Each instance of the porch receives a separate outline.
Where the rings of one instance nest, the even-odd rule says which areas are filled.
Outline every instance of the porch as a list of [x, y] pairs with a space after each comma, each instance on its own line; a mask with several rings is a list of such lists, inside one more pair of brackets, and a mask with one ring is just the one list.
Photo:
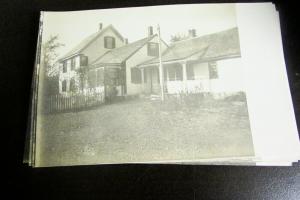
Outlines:
[[[179, 62], [175, 63], [169, 63], [163, 64], [163, 79], [164, 83], [163, 85], [165, 93], [170, 94], [190, 93], [194, 93], [211, 92], [214, 81], [210, 76], [209, 67], [208, 63]], [[154, 65], [144, 66], [140, 68], [141, 72], [141, 85], [143, 93], [148, 94], [160, 94], [161, 89], [160, 82], [159, 65]]]

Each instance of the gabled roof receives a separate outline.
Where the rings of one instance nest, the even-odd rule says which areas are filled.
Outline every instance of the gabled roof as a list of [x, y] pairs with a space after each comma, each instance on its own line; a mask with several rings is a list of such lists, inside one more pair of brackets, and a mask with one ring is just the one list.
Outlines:
[[[204, 60], [215, 59], [234, 56], [240, 56], [240, 49], [238, 33], [238, 28], [233, 28], [227, 30], [211, 34], [180, 41], [173, 43], [162, 55], [162, 61], [164, 62], [180, 60], [186, 59], [197, 56], [199, 59]], [[154, 58], [143, 63], [140, 65], [147, 65], [151, 64], [158, 63], [158, 58]]]
[[120, 33], [111, 25], [108, 26], [104, 28], [100, 31], [94, 33], [90, 35], [84, 39], [72, 49], [58, 60], [61, 61], [62, 61], [68, 58], [73, 56], [74, 55], [78, 54], [84, 50], [86, 48], [95, 40], [105, 32], [106, 30], [111, 29], [123, 42], [124, 40], [124, 39]]
[[141, 48], [148, 42], [153, 39], [156, 35], [152, 35], [152, 36], [144, 38], [128, 44], [124, 46], [111, 50], [107, 52], [103, 55], [96, 59], [91, 65], [110, 64], [120, 64], [125, 61], [129, 58], [137, 51]]

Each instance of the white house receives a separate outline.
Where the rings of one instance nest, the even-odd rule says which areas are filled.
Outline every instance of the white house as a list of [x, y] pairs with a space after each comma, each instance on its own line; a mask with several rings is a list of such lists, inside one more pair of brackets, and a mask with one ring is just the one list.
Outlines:
[[102, 28], [102, 23], [100, 23], [98, 31], [92, 34], [83, 40], [70, 51], [65, 55], [59, 59], [60, 66], [59, 75], [59, 94], [66, 94], [79, 88], [80, 88], [80, 84], [84, 84], [84, 87], [86, 87], [86, 83], [80, 83], [80, 79], [78, 76], [77, 70], [82, 67], [87, 69], [88, 65], [101, 55], [108, 51], [125, 45], [127, 41], [122, 36], [112, 25]]
[[[110, 25], [103, 29], [101, 23], [99, 31], [84, 40], [66, 55], [59, 60], [62, 64], [60, 72], [59, 82], [60, 93], [65, 93], [72, 91], [72, 87], [78, 83], [75, 71], [81, 66], [85, 66], [88, 71], [87, 76], [87, 83], [83, 86], [90, 91], [104, 91], [106, 96], [126, 96], [144, 94], [160, 94], [160, 85], [158, 47], [159, 43], [157, 34], [153, 34], [153, 28], [148, 26], [148, 34], [145, 38], [129, 43]], [[189, 38], [181, 41], [175, 42], [169, 46], [162, 40], [160, 41], [162, 57], [164, 89], [166, 94], [193, 93], [207, 92], [217, 94], [225, 94], [243, 91], [242, 79], [241, 74], [242, 74], [241, 57], [238, 32], [238, 28], [234, 28], [203, 36], [197, 37], [195, 29], [189, 30]]]
[[[164, 75], [164, 84], [165, 92], [169, 94], [188, 93], [194, 93], [207, 92], [221, 94], [243, 91], [242, 80], [242, 74], [241, 57], [238, 33], [238, 28], [234, 28], [227, 30], [199, 37], [196, 37], [195, 30], [190, 31], [191, 38], [182, 41], [174, 42], [162, 55], [162, 59]], [[158, 73], [159, 62], [158, 58], [155, 58], [139, 64], [136, 66], [144, 71], [144, 80], [143, 84], [144, 92], [153, 93], [159, 93], [161, 88], [156, 86], [159, 84]]]
[[[122, 47], [114, 49], [102, 55], [92, 63], [90, 65], [89, 78], [91, 87], [100, 90], [103, 85], [108, 96], [110, 92], [115, 92], [117, 96], [124, 96], [137, 95], [142, 93], [144, 89], [143, 69], [137, 67], [139, 64], [151, 59], [158, 57], [158, 36], [155, 34], [153, 34], [153, 28], [148, 26], [148, 35], [144, 38], [134, 42], [128, 44]], [[161, 48], [163, 52], [169, 47], [165, 42], [161, 40]]]

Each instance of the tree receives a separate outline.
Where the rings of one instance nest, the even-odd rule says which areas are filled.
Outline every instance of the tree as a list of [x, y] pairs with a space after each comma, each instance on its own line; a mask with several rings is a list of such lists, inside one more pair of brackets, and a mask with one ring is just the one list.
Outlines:
[[41, 75], [43, 82], [43, 93], [46, 95], [50, 95], [57, 94], [59, 90], [58, 91], [59, 85], [58, 76], [59, 68], [57, 60], [58, 57], [57, 50], [61, 47], [65, 45], [57, 41], [59, 40], [58, 35], [53, 36], [51, 35], [49, 39], [43, 44], [42, 45], [42, 53], [41, 58], [42, 60], [41, 65], [42, 63], [41, 71]]
[[171, 38], [170, 42], [172, 43], [175, 42], [188, 39], [188, 36], [187, 35], [179, 34], [175, 34], [177, 35], [172, 35]]

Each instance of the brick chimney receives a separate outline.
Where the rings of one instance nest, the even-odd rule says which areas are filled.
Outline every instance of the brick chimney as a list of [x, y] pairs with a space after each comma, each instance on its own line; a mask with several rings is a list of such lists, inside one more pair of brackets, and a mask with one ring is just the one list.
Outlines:
[[152, 36], [153, 34], [153, 28], [154, 27], [150, 26], [148, 28], [148, 37]]
[[196, 36], [196, 30], [194, 29], [190, 29], [189, 31], [188, 29], [188, 34], [189, 38], [197, 37]]
[[103, 26], [102, 22], [101, 24], [100, 22], [98, 27], [99, 29], [100, 32], [102, 30]]

